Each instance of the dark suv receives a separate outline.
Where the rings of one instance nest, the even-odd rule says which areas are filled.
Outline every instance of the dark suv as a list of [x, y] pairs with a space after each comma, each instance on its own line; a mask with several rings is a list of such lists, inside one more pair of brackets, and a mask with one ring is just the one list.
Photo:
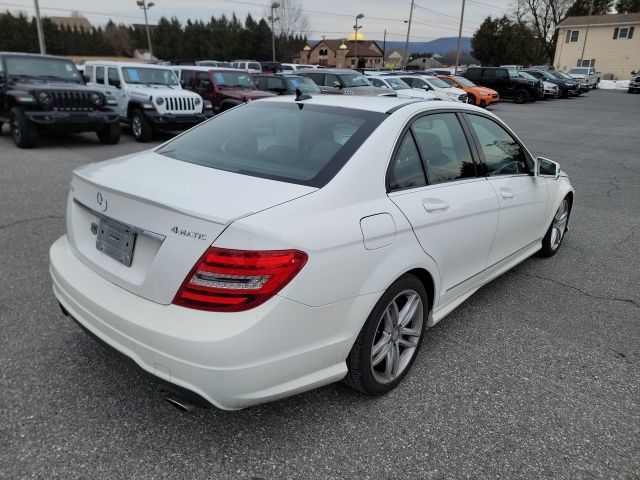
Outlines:
[[214, 113], [218, 113], [243, 103], [259, 99], [275, 96], [277, 94], [258, 90], [249, 73], [236, 69], [213, 68], [205, 67], [181, 67], [174, 68], [184, 88], [198, 93], [203, 99], [211, 101]]
[[552, 83], [558, 86], [560, 98], [567, 98], [570, 96], [578, 96], [581, 92], [578, 82], [572, 81], [565, 79], [560, 79], [555, 76], [553, 71], [545, 70], [540, 70], [531, 68], [533, 69], [527, 69], [522, 71], [539, 79], [545, 81]]
[[389, 89], [373, 86], [367, 78], [357, 71], [348, 69], [312, 69], [308, 70], [299, 70], [295, 73], [310, 78], [319, 86], [322, 93], [335, 94], [346, 94], [364, 96], [398, 96], [395, 92], [390, 93]]
[[512, 98], [515, 103], [521, 104], [536, 100], [543, 97], [544, 93], [543, 83], [541, 80], [525, 79], [519, 76], [517, 69], [513, 69], [496, 67], [469, 67], [461, 76], [466, 78], [481, 86], [487, 87], [498, 91], [500, 98]]
[[115, 99], [108, 98], [102, 93], [86, 86], [74, 63], [68, 59], [52, 56], [18, 53], [0, 52], [0, 130], [3, 122], [8, 122], [14, 143], [21, 148], [30, 148], [35, 146], [40, 132], [78, 132], [95, 131], [101, 143], [108, 144], [117, 144], [120, 138], [120, 127], [118, 115], [111, 107], [116, 104]]

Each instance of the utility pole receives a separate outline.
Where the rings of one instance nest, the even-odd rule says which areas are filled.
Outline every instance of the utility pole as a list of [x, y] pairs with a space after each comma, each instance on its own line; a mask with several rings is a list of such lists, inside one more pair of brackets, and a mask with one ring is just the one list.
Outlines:
[[467, 0], [462, 0], [462, 7], [460, 21], [459, 29], [459, 33], [457, 41], [456, 62], [455, 61], [454, 75], [457, 75], [458, 67], [459, 66], [460, 52], [461, 37], [463, 25], [464, 14], [465, 6], [465, 1]]
[[40, 13], [38, 0], [34, 0], [36, 21], [38, 38], [39, 42], [40, 54], [44, 55], [46, 52], [45, 42], [44, 35]]
[[[591, 0], [589, 12], [586, 29], [585, 35], [583, 43], [581, 55], [580, 60], [581, 64], [580, 65], [581, 68], [583, 66], [585, 49], [588, 35], [590, 27], [590, 23], [593, 10], [594, 2], [594, 0]], [[587, 66], [590, 66], [590, 62], [589, 65]]]
[[360, 13], [355, 18], [355, 24], [354, 29], [355, 33], [354, 38], [355, 50], [354, 48], [355, 66], [356, 70], [358, 67], [358, 56], [357, 52], [358, 40], [358, 32], [359, 28], [363, 28], [358, 26], [358, 20], [362, 18], [364, 18], [364, 14]]
[[155, 5], [153, 2], [146, 3], [146, 0], [137, 0], [136, 4], [144, 11], [146, 33], [150, 58], [153, 59], [153, 55], [151, 39], [150, 33], [147, 13], [148, 9], [149, 9]]
[[272, 45], [272, 60], [274, 63], [276, 58], [275, 51], [275, 39], [274, 22], [280, 19], [275, 17], [275, 9], [279, 8], [280, 4], [276, 2], [273, 2], [270, 7], [271, 9], [271, 14], [268, 18], [271, 22]]
[[383, 43], [383, 65], [381, 66], [385, 67], [386, 65], [386, 35], [387, 33], [385, 28], [384, 32]]
[[404, 58], [405, 59], [403, 59], [405, 70], [408, 62], [408, 55], [409, 43], [411, 24], [412, 20], [412, 16], [414, 8], [414, 0], [411, 0], [410, 16], [408, 22], [406, 41], [405, 43]]

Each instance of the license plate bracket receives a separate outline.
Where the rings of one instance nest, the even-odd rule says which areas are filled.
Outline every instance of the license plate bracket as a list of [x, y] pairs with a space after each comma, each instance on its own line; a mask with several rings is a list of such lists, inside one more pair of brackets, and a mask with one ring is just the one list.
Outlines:
[[131, 228], [114, 220], [101, 217], [98, 227], [96, 243], [96, 248], [125, 266], [130, 267], [132, 263], [134, 247], [137, 235]]

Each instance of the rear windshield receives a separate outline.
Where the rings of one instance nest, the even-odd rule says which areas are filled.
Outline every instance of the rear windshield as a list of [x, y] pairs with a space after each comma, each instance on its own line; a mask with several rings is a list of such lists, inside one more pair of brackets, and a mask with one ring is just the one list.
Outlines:
[[320, 188], [330, 181], [368, 137], [387, 116], [381, 113], [308, 104], [263, 102], [258, 101], [235, 108], [217, 116], [177, 138], [160, 148], [157, 153], [179, 160], [208, 167], [247, 175]]

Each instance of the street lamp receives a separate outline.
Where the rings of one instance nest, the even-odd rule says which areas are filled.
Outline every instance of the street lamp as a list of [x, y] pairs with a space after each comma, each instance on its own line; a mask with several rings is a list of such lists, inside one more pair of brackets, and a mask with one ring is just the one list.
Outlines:
[[136, 3], [144, 11], [146, 35], [148, 42], [148, 46], [150, 58], [153, 59], [153, 55], [151, 39], [148, 21], [147, 10], [156, 5], [152, 2], [146, 3], [146, 0], [137, 0]]
[[279, 8], [280, 4], [276, 2], [273, 2], [270, 7], [271, 9], [271, 14], [268, 18], [271, 22], [272, 44], [272, 61], [275, 62], [275, 43], [274, 22], [281, 19], [275, 17], [275, 9]]
[[354, 54], [355, 58], [355, 68], [358, 68], [358, 57], [357, 52], [358, 32], [359, 28], [363, 28], [358, 26], [358, 20], [364, 18], [364, 14], [360, 13], [355, 18], [355, 24], [354, 28], [355, 32], [354, 40], [355, 44]]

